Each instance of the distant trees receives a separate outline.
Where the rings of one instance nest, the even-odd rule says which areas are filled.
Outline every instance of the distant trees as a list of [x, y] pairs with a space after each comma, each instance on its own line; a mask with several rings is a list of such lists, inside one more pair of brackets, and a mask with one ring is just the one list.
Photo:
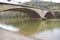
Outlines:
[[60, 18], [60, 12], [55, 12], [55, 18]]
[[14, 11], [12, 10], [10, 11], [6, 11], [0, 12], [0, 18], [28, 18], [29, 17], [26, 13], [18, 11]]
[[50, 9], [60, 9], [60, 7], [56, 6], [56, 4], [52, 2], [47, 2], [35, 0], [31, 0], [30, 2], [22, 3], [26, 5], [27, 5], [27, 4], [31, 6], [38, 7], [42, 8], [41, 7], [43, 8]]

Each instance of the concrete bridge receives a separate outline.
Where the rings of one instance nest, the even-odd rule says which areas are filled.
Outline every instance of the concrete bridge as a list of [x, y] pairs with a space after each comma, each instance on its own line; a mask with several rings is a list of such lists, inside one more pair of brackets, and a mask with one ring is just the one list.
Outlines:
[[27, 14], [32, 18], [54, 18], [54, 13], [51, 12], [47, 10], [44, 10], [37, 8], [27, 6], [19, 5], [8, 4], [0, 3], [0, 12], [3, 11], [5, 11], [14, 10], [23, 12]]

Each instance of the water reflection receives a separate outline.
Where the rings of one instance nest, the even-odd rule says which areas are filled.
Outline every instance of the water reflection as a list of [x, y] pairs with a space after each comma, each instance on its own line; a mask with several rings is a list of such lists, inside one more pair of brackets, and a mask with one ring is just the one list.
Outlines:
[[11, 31], [18, 31], [18, 28], [13, 27], [12, 25], [0, 24], [0, 28], [1, 28]]
[[34, 19], [32, 20], [27, 21], [29, 22], [21, 23], [23, 24], [19, 26], [21, 26], [20, 31], [20, 33], [22, 33], [26, 35], [28, 35], [33, 34], [37, 32], [40, 24], [42, 22], [40, 20]]
[[46, 30], [33, 35], [32, 36], [39, 39], [46, 40], [60, 40], [60, 28], [55, 28], [57, 29], [50, 30]]
[[1, 22], [0, 23], [6, 24], [7, 25], [11, 25], [20, 29], [20, 32], [24, 34], [32, 34], [44, 31], [45, 30], [52, 30], [56, 28], [60, 28], [60, 19], [55, 19], [47, 20], [43, 21], [39, 19], [30, 19], [26, 21], [23, 19], [24, 20], [19, 20], [19, 21], [15, 19], [7, 19], [3, 20], [5, 19], [0, 19]]
[[[0, 19], [0, 22], [1, 24], [0, 25], [2, 25], [2, 26], [0, 26], [1, 27], [3, 26], [3, 27], [5, 27], [5, 25], [7, 25], [7, 27], [4, 29], [9, 28], [9, 27], [13, 29], [13, 28], [16, 28], [17, 27], [18, 28], [18, 32], [24, 34], [25, 35], [31, 36], [39, 39], [43, 39], [43, 40], [59, 40], [60, 39], [60, 19], [49, 19], [49, 20], [40, 20], [40, 19], [29, 19], [29, 20], [25, 20], [25, 19], [18, 20], [13, 18], [13, 19], [11, 18], [11, 19]], [[9, 25], [11, 25], [10, 27]], [[12, 29], [11, 31], [13, 31]], [[3, 25], [3, 24], [5, 24]], [[16, 30], [15, 30], [16, 31]]]
[[[42, 21], [39, 27], [40, 27], [38, 31], [40, 31], [35, 34], [31, 35], [33, 37], [44, 40], [60, 40], [60, 19], [50, 19], [52, 20], [48, 20]], [[41, 27], [42, 27], [42, 28], [41, 29]]]

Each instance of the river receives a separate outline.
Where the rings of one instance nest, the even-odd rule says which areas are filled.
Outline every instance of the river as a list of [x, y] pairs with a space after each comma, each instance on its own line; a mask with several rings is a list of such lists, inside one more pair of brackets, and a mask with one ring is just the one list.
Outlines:
[[11, 31], [20, 33], [24, 35], [30, 36], [34, 38], [45, 40], [60, 40], [60, 19], [49, 19], [45, 20], [37, 19], [31, 19], [27, 20], [23, 19], [18, 19], [18, 20], [14, 18], [9, 18], [11, 19], [0, 19], [0, 28], [4, 28], [3, 29]]

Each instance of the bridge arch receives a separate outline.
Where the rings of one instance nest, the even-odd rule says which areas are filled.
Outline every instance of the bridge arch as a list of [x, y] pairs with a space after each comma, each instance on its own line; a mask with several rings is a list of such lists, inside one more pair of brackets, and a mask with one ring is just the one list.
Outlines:
[[44, 17], [46, 17], [48, 19], [54, 18], [54, 16], [51, 12], [47, 12]]
[[15, 8], [11, 9], [8, 9], [3, 11], [8, 11], [13, 10], [23, 12], [27, 14], [29, 16], [31, 17], [29, 18], [41, 18], [39, 14], [33, 10], [25, 8]]

